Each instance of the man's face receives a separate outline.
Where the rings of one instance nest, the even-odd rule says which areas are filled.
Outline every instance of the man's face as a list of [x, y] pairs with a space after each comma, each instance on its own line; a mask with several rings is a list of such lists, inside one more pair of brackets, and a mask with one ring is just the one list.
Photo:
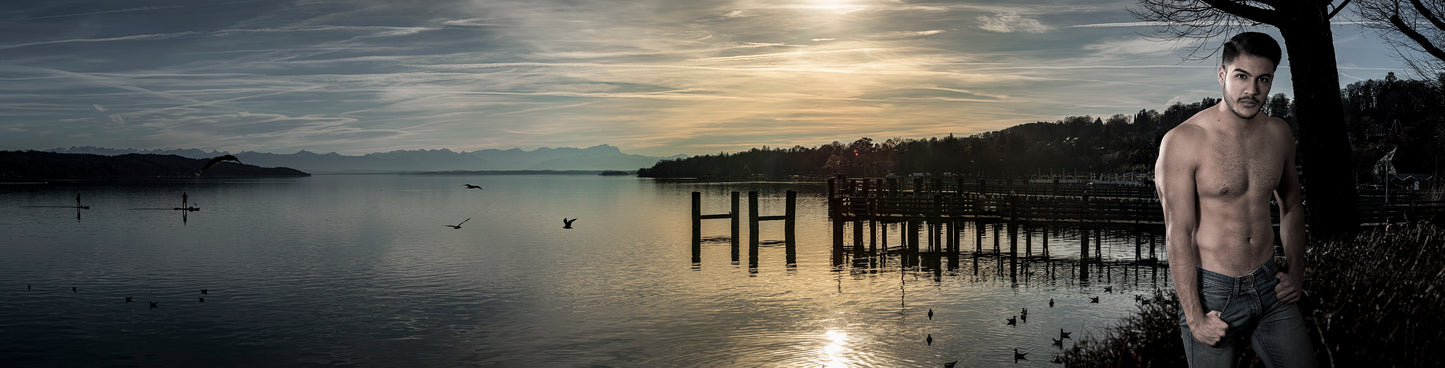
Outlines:
[[1269, 59], [1245, 53], [1241, 53], [1230, 63], [1219, 68], [1218, 73], [1219, 82], [1223, 87], [1223, 99], [1231, 111], [1241, 119], [1251, 119], [1259, 113], [1269, 93], [1274, 77], [1276, 67]]

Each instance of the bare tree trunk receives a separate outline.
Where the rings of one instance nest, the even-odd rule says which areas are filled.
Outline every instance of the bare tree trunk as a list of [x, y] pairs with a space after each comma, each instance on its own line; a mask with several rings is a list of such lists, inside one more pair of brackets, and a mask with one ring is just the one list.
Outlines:
[[1297, 108], [1295, 112], [1299, 130], [1299, 161], [1303, 169], [1301, 178], [1305, 191], [1310, 231], [1313, 236], [1329, 238], [1356, 233], [1360, 223], [1352, 151], [1343, 117], [1343, 111], [1333, 39], [1324, 6], [1298, 5], [1318, 8], [1281, 12], [1297, 15], [1276, 25], [1284, 39], [1290, 65]]

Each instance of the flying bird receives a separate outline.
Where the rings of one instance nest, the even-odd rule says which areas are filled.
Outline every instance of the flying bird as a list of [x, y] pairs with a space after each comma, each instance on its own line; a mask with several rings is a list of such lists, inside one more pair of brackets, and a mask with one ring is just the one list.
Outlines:
[[1053, 340], [1053, 345], [1062, 348], [1062, 339], [1057, 339], [1051, 338], [1052, 342]]
[[1018, 360], [1027, 360], [1026, 355], [1029, 353], [1020, 353], [1016, 347], [1014, 350], [1014, 359], [1017, 363]]
[[1090, 298], [1090, 303], [1099, 303], [1099, 297], [1095, 296]]
[[480, 186], [471, 184], [464, 184], [467, 189], [476, 189], [480, 190], [484, 189]]
[[1070, 338], [1070, 336], [1071, 332], [1066, 332], [1062, 329], [1060, 329], [1060, 338], [1063, 339]]
[[954, 361], [950, 362], [944, 363], [944, 368], [954, 368], [958, 361]]
[[1017, 318], [1015, 317], [1011, 317], [1007, 319], [1007, 321], [1006, 325], [1016, 326], [1017, 324]]
[[574, 218], [569, 220], [564, 217], [564, 229], [572, 229], [572, 223], [576, 221], [577, 219], [578, 218]]
[[930, 320], [932, 320], [934, 315], [934, 313], [933, 309], [930, 308], [927, 315]]
[[202, 294], [208, 294], [208, 289], [201, 289], [200, 292]]
[[131, 303], [133, 298], [134, 297], [128, 296], [125, 297], [125, 302], [127, 303]]
[[443, 225], [449, 227], [450, 227], [454, 229], [459, 229], [462, 227], [460, 226], [471, 219], [469, 218], [456, 225]]
[[149, 304], [149, 308], [147, 309], [153, 309], [158, 308], [158, 302], [150, 301]]
[[234, 161], [239, 164], [241, 163], [237, 157], [233, 155], [228, 154], [226, 155], [218, 156], [210, 159], [197, 173], [201, 173], [205, 171], [215, 165], [223, 161]]
[[199, 300], [200, 303], [204, 303], [205, 302], [204, 297], [200, 297]]

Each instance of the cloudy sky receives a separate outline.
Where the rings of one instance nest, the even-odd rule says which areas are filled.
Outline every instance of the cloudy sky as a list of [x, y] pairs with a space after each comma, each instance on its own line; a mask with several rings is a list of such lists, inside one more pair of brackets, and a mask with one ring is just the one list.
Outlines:
[[[649, 155], [702, 154], [764, 146], [814, 146], [834, 141], [967, 135], [1035, 121], [1054, 121], [1070, 115], [1129, 113], [1219, 95], [1211, 61], [1183, 60], [1190, 45], [1147, 40], [1153, 30], [1128, 14], [1132, 1], [738, 0], [726, 1], [620, 0], [242, 0], [238, 1], [8, 0], [0, 4], [0, 149], [43, 149], [84, 145], [121, 148], [183, 148], [290, 153], [300, 150], [354, 154], [403, 149], [455, 149], [619, 146], [624, 152]], [[1334, 27], [1342, 84], [1380, 77], [1404, 67], [1373, 33], [1343, 21]], [[1289, 83], [1277, 83], [1274, 91], [1292, 95]], [[1282, 82], [1289, 77], [1287, 61], [1278, 73]]]

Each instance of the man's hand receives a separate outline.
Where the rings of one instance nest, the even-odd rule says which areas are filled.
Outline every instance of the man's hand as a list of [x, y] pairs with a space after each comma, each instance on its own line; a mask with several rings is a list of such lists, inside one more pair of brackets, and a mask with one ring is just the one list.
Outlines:
[[1222, 320], [1220, 311], [1212, 311], [1204, 315], [1204, 318], [1196, 323], [1191, 323], [1189, 327], [1192, 334], [1195, 340], [1210, 346], [1216, 346], [1223, 338], [1227, 330], [1228, 324]]
[[1300, 300], [1302, 293], [1302, 283], [1290, 274], [1282, 272], [1278, 272], [1276, 276], [1279, 281], [1275, 289], [1278, 300], [1288, 303], [1294, 303]]

